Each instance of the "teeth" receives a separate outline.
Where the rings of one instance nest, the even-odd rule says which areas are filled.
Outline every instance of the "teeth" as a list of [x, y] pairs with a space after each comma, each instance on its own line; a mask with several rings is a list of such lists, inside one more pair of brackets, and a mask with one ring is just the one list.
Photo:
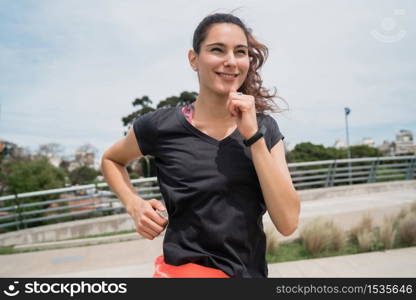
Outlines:
[[219, 74], [221, 77], [232, 78], [236, 77], [236, 75], [231, 75], [220, 73]]

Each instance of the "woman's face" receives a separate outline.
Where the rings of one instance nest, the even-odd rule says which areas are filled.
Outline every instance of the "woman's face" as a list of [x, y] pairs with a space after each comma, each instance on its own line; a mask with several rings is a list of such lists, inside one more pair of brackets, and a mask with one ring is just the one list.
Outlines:
[[[231, 88], [238, 89], [243, 83], [246, 78], [248, 72], [250, 60], [249, 61], [247, 40], [243, 30], [238, 25], [227, 23], [213, 24], [208, 31], [206, 39], [201, 43], [200, 52], [195, 63], [198, 70], [200, 85], [201, 85], [219, 94], [228, 94]], [[229, 76], [223, 74], [229, 74]]]

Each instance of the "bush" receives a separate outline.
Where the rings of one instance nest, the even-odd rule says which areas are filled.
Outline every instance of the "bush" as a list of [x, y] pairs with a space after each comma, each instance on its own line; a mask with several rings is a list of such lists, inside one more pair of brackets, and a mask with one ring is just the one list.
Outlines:
[[266, 253], [271, 254], [278, 250], [280, 244], [276, 232], [277, 234], [277, 232], [273, 225], [272, 225], [265, 227], [266, 243]]
[[395, 221], [393, 217], [384, 217], [384, 221], [380, 228], [380, 233], [379, 237], [380, 241], [383, 246], [384, 249], [390, 249], [394, 248], [397, 234], [397, 230], [394, 225], [394, 221]]
[[416, 212], [409, 210], [407, 214], [398, 222], [398, 229], [400, 240], [403, 243], [409, 245], [416, 245]]
[[370, 251], [376, 239], [374, 233], [371, 231], [364, 230], [364, 231], [359, 232], [357, 235], [357, 240], [358, 246], [360, 251], [365, 252]]
[[[349, 235], [351, 242], [358, 245], [359, 243], [359, 236], [361, 236], [366, 235], [364, 232], [371, 232], [373, 229], [373, 221], [369, 213], [366, 213], [362, 218], [359, 224], [353, 227], [349, 230]], [[364, 241], [363, 237], [360, 238]], [[369, 235], [367, 233], [367, 235], [367, 239]]]
[[338, 251], [344, 247], [346, 241], [344, 231], [340, 228], [331, 220], [322, 217], [318, 217], [306, 224], [300, 231], [300, 235], [301, 239], [306, 251], [312, 255], [315, 256], [323, 252], [333, 250]]

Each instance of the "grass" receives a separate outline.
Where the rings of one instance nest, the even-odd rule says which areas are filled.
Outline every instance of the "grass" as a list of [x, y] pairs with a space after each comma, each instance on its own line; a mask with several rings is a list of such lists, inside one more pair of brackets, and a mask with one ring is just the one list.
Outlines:
[[[308, 259], [347, 255], [357, 254], [361, 253], [377, 251], [381, 251], [390, 250], [380, 246], [371, 248], [367, 251], [361, 251], [358, 245], [354, 243], [350, 242], [346, 243], [344, 247], [338, 251], [332, 250], [327, 250], [314, 255], [308, 253], [300, 239], [291, 242], [281, 243], [278, 249], [273, 252], [267, 253], [266, 257], [267, 263], [274, 263], [285, 262]], [[410, 247], [415, 246], [407, 243], [403, 243], [398, 245], [393, 249]]]
[[0, 246], [0, 255], [13, 254], [15, 253], [14, 246]]
[[268, 253], [266, 256], [267, 263], [271, 263], [286, 262], [300, 260], [315, 258], [321, 258], [326, 257], [346, 255], [355, 254], [359, 253], [358, 247], [353, 244], [346, 244], [342, 250], [334, 251], [336, 250], [327, 250], [315, 255], [309, 254], [303, 245], [302, 240], [298, 239], [292, 242], [281, 243], [279, 249], [278, 249], [272, 253]]

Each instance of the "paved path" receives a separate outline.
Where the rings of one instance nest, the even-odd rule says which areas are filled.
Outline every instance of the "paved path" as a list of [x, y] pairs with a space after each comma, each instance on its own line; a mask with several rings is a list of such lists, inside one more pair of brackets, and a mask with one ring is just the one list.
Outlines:
[[[416, 246], [407, 248], [396, 249], [380, 252], [381, 251], [353, 255], [312, 259], [290, 262], [269, 264], [269, 277], [350, 277], [409, 277], [416, 278]], [[22, 268], [23, 264], [19, 262], [20, 268], [16, 269], [7, 269], [1, 268], [0, 277], [84, 277], [104, 277], [108, 278], [127, 277], [142, 278], [151, 277], [153, 272], [153, 263], [143, 263], [138, 260], [119, 262], [116, 267], [110, 261], [102, 260], [101, 266], [91, 265], [89, 254], [85, 256], [67, 253], [64, 257], [62, 254], [51, 251], [41, 251], [53, 253], [45, 253], [49, 257], [47, 265], [42, 265], [42, 260], [28, 261], [25, 257], [26, 268]], [[97, 260], [95, 254], [97, 249], [91, 249], [90, 254]], [[129, 245], [119, 245], [128, 248]], [[100, 246], [91, 246], [89, 249]], [[132, 242], [118, 243], [127, 244]]]
[[[153, 259], [162, 253], [163, 235], [151, 241], [144, 239], [99, 245], [8, 255], [0, 255], [0, 277], [151, 277], [153, 270]], [[416, 247], [346, 256], [281, 263], [269, 265], [269, 277], [416, 277]], [[330, 217], [345, 229], [357, 223], [365, 212], [369, 212], [376, 223], [380, 223], [385, 215], [391, 215], [397, 213], [401, 208], [416, 200], [416, 194], [414, 190], [399, 190], [401, 191], [375, 193], [371, 194], [340, 197], [333, 199], [303, 201], [300, 225], [317, 216], [326, 216]], [[290, 238], [296, 237], [299, 231], [296, 231]]]

